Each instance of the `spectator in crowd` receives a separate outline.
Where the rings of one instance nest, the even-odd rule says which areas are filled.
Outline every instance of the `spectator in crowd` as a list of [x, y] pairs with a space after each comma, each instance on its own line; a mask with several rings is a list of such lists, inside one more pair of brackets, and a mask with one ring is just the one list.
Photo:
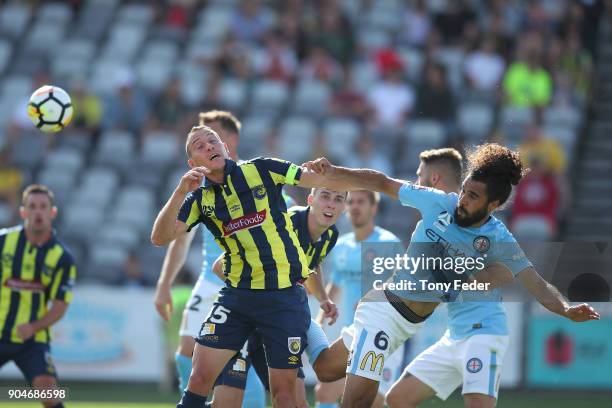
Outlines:
[[471, 52], [466, 56], [464, 64], [464, 70], [469, 86], [475, 90], [489, 92], [495, 92], [500, 84], [505, 68], [505, 63], [502, 57], [496, 51], [496, 47], [495, 38], [485, 34], [482, 39], [479, 48]]
[[144, 277], [140, 260], [136, 252], [131, 250], [123, 266], [123, 273], [120, 284], [123, 286], [138, 287], [142, 287], [147, 286], [147, 282], [145, 277]]
[[342, 85], [333, 95], [330, 101], [329, 110], [332, 116], [346, 117], [365, 122], [370, 113], [370, 109], [367, 101], [363, 93], [354, 87], [352, 75], [350, 69], [346, 69], [343, 78]]
[[22, 172], [12, 161], [9, 148], [5, 147], [5, 148], [0, 149], [0, 205], [5, 204], [6, 206], [4, 213], [4, 215], [9, 219], [5, 220], [7, 224], [14, 221], [20, 201], [20, 193], [23, 180], [23, 176]]
[[182, 1], [173, 1], [168, 7], [163, 18], [163, 26], [166, 28], [177, 32], [184, 33], [189, 29], [190, 14], [194, 5], [195, 1], [189, 0], [184, 0]]
[[560, 192], [556, 177], [548, 171], [538, 158], [532, 158], [530, 161], [530, 173], [525, 176], [518, 185], [512, 209], [510, 223], [511, 227], [520, 237], [521, 231], [521, 225], [522, 221], [527, 221], [533, 225], [540, 224], [542, 229], [540, 233], [542, 238], [552, 238], [557, 231], [558, 227], [558, 218], [560, 206]]
[[[250, 54], [248, 45], [240, 41], [233, 34], [228, 34], [224, 39], [214, 61], [214, 67], [216, 72], [214, 74], [215, 80], [226, 76], [246, 79], [251, 76], [251, 65]], [[203, 62], [206, 66], [206, 61]]]
[[504, 89], [507, 101], [510, 105], [518, 107], [526, 107], [541, 108], [547, 106], [550, 102], [553, 90], [553, 86], [550, 74], [546, 70], [542, 65], [539, 53], [535, 47], [527, 50], [526, 61], [516, 61], [510, 65], [504, 79]]
[[372, 136], [366, 132], [363, 132], [357, 141], [355, 148], [356, 154], [351, 155], [346, 161], [346, 166], [353, 168], [370, 168], [388, 174], [387, 171], [392, 172], [392, 166], [389, 157], [376, 149]]
[[323, 8], [319, 15], [319, 20], [314, 31], [311, 32], [309, 41], [312, 46], [324, 48], [334, 59], [343, 65], [347, 65], [353, 60], [356, 47], [354, 34], [350, 20], [342, 13], [337, 0], [332, 1], [327, 1], [322, 3]]
[[148, 101], [142, 93], [133, 86], [133, 75], [130, 70], [120, 71], [116, 79], [117, 83], [117, 89], [107, 100], [104, 107], [104, 113], [101, 126], [105, 129], [122, 129], [130, 131], [133, 135], [139, 135], [148, 117]]
[[557, 141], [542, 134], [540, 127], [534, 123], [527, 127], [527, 133], [524, 141], [520, 144], [519, 149], [520, 155], [526, 167], [530, 168], [534, 162], [544, 171], [555, 175], [556, 176], [562, 175], [565, 171], [566, 165], [566, 156], [564, 151]]
[[445, 43], [452, 44], [462, 38], [466, 26], [471, 22], [475, 21], [476, 17], [474, 12], [468, 7], [465, 0], [455, 0], [447, 3], [447, 6], [444, 11], [436, 14], [434, 18], [434, 24], [441, 33]]
[[98, 132], [102, 119], [103, 109], [101, 100], [98, 96], [87, 89], [85, 81], [78, 79], [73, 82], [70, 92], [73, 108], [73, 112], [72, 126], [85, 130], [94, 134]]
[[342, 69], [339, 63], [328, 53], [326, 49], [317, 46], [312, 48], [307, 58], [301, 63], [300, 76], [303, 79], [314, 79], [326, 82], [334, 82], [338, 83], [341, 79], [342, 73]]
[[455, 116], [455, 104], [454, 97], [447, 80], [446, 69], [442, 64], [435, 62], [430, 62], [426, 67], [424, 73], [424, 80], [421, 85], [417, 88], [417, 97], [415, 107], [415, 117], [440, 121], [449, 127]]
[[292, 80], [297, 70], [297, 60], [294, 49], [290, 47], [283, 37], [281, 30], [273, 30], [265, 36], [265, 47], [259, 57], [254, 62], [255, 71], [261, 76], [267, 79], [288, 82]]
[[181, 82], [177, 76], [169, 81], [162, 95], [157, 100], [153, 108], [153, 114], [149, 121], [151, 129], [163, 130], [178, 133], [182, 128], [181, 124], [182, 114], [186, 111], [186, 107], [182, 101], [180, 96]]
[[374, 125], [389, 128], [399, 128], [403, 126], [410, 113], [413, 109], [415, 101], [415, 95], [411, 86], [404, 81], [403, 68], [403, 64], [398, 55], [391, 50], [383, 50], [377, 54], [377, 63], [379, 70], [382, 74], [382, 81], [378, 81], [371, 89], [367, 97], [370, 104], [374, 111]]
[[241, 6], [234, 16], [231, 25], [231, 29], [234, 36], [237, 40], [247, 42], [260, 42], [273, 23], [273, 16], [265, 9], [261, 5], [261, 0], [244, 0]]
[[399, 36], [400, 40], [406, 44], [420, 48], [424, 46], [431, 28], [431, 20], [428, 14], [427, 8], [425, 0], [417, 0], [413, 6], [408, 6], [405, 13], [403, 29]]
[[590, 53], [582, 47], [578, 34], [570, 34], [565, 42], [565, 46], [561, 54], [558, 66], [559, 74], [567, 78], [570, 87], [574, 93], [574, 99], [577, 103], [582, 104], [586, 101], [590, 88], [590, 82], [592, 74], [592, 69], [593, 63]]

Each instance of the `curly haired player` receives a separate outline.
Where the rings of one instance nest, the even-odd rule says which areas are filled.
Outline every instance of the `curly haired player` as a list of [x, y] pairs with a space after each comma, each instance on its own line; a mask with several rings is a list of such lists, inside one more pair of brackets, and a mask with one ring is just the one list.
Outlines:
[[[487, 256], [485, 265], [500, 264], [507, 268], [540, 303], [549, 310], [574, 321], [598, 320], [599, 316], [588, 304], [570, 306], [557, 289], [539, 275], [503, 223], [490, 214], [507, 202], [514, 185], [522, 178], [524, 171], [517, 152], [497, 144], [484, 144], [469, 155], [468, 172], [464, 180], [460, 194], [444, 192], [394, 179], [371, 169], [350, 169], [331, 165], [325, 158], [308, 163], [306, 167], [337, 183], [336, 188], [351, 190], [357, 188], [382, 192], [408, 206], [416, 208], [422, 214], [422, 220], [414, 231], [408, 253], [409, 257], [419, 257], [427, 243], [433, 251], [443, 249], [437, 256], [473, 258]], [[414, 334], [440, 301], [449, 300], [449, 291], [420, 293], [403, 290], [386, 289], [384, 294], [396, 313], [390, 313], [384, 302], [361, 301], [355, 314], [354, 333], [347, 370], [347, 380], [343, 397], [342, 407], [369, 407], [375, 398], [380, 380], [379, 361], [383, 367], [385, 359], [410, 336]], [[421, 267], [412, 273], [400, 270], [393, 279], [413, 280], [426, 275], [438, 281], [449, 277]], [[401, 397], [405, 392], [404, 383], [409, 380], [405, 378], [396, 383], [386, 399], [390, 406], [398, 406], [406, 402]], [[487, 292], [488, 300], [499, 300], [499, 293]]]

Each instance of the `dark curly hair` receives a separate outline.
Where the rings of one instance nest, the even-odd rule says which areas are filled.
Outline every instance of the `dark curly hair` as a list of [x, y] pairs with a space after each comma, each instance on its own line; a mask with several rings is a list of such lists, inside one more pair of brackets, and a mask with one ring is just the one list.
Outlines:
[[498, 201], [501, 207], [507, 201], [512, 191], [512, 186], [517, 185], [526, 172], [519, 157], [519, 153], [508, 148], [495, 143], [488, 143], [476, 147], [468, 153], [467, 177], [475, 181], [485, 183], [488, 197], [488, 202]]

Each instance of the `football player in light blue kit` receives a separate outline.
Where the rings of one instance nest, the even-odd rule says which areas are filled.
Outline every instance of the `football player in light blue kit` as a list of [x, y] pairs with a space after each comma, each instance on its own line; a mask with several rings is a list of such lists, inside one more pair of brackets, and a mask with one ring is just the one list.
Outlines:
[[[406, 368], [404, 377], [389, 393], [390, 406], [415, 407], [421, 402], [435, 395], [445, 401], [460, 384], [466, 407], [494, 407], [497, 400], [503, 360], [509, 341], [506, 313], [501, 302], [501, 289], [493, 289], [489, 291], [463, 291], [455, 301], [447, 304], [449, 320], [447, 332], [440, 340], [417, 356]], [[496, 228], [489, 228], [483, 236], [475, 238], [472, 244], [485, 254], [489, 252], [492, 242], [500, 242], [500, 249], [514, 255], [504, 263], [512, 274], [500, 277], [501, 283], [512, 281], [512, 276], [518, 275], [519, 280], [529, 289], [534, 276], [525, 270], [533, 267], [524, 256], [516, 256], [522, 251], [512, 250], [514, 239], [502, 223], [498, 222]], [[471, 173], [476, 169], [485, 167], [483, 160], [505, 152], [491, 147], [487, 150], [475, 151], [470, 157]], [[449, 192], [449, 190], [440, 186], [426, 177], [420, 177], [420, 184]], [[492, 227], [496, 225], [489, 221], [482, 225]], [[450, 192], [459, 192], [458, 183], [455, 189], [451, 187]], [[580, 321], [570, 314], [565, 317]], [[539, 297], [530, 290], [541, 301], [546, 298]], [[508, 243], [509, 247], [505, 248], [503, 242]], [[539, 296], [548, 296], [543, 291]]]
[[[599, 316], [587, 303], [571, 307], [559, 292], [535, 271], [510, 233], [491, 213], [506, 202], [514, 185], [518, 183], [524, 172], [517, 152], [496, 144], [481, 145], [470, 155], [468, 173], [459, 196], [389, 178], [380, 172], [366, 169], [350, 169], [333, 166], [323, 158], [310, 163], [308, 167], [332, 180], [345, 183], [341, 188], [352, 189], [360, 188], [382, 192], [394, 198], [398, 198], [403, 205], [412, 206], [421, 212], [422, 220], [414, 231], [408, 253], [412, 260], [420, 257], [424, 251], [429, 257], [451, 258], [453, 267], [441, 271], [433, 267], [412, 270], [401, 269], [395, 276], [393, 284], [427, 278], [428, 282], [463, 281], [466, 274], [483, 270], [483, 267], [469, 268], [467, 260], [472, 259], [471, 266], [484, 261], [484, 265], [501, 264], [511, 272], [541, 304], [553, 312], [575, 321], [598, 320]], [[452, 291], [443, 290], [427, 292], [388, 285], [384, 293], [398, 315], [380, 314], [380, 302], [360, 302], [355, 317], [355, 333], [347, 370], [347, 381], [343, 397], [343, 407], [366, 407], [374, 401], [380, 375], [376, 373], [378, 362], [383, 360], [419, 328], [419, 324], [428, 316], [423, 314], [428, 301], [434, 309], [436, 295], [445, 300]], [[406, 407], [405, 394], [405, 378], [396, 383], [387, 397], [389, 407]], [[479, 401], [469, 406], [484, 406]]]
[[[194, 339], [199, 333], [202, 323], [224, 284], [212, 271], [213, 263], [222, 252], [211, 233], [205, 228], [200, 228], [203, 240], [202, 253], [203, 257], [202, 272], [185, 307], [179, 332], [180, 340], [177, 352], [175, 356], [180, 392], [186, 387], [192, 367], [192, 355], [195, 343]], [[223, 372], [217, 381], [215, 388], [215, 400], [225, 407], [259, 407], [265, 405], [265, 390], [254, 370], [249, 368], [249, 375], [245, 372]], [[172, 311], [171, 286], [176, 276], [184, 264], [191, 243], [196, 232], [194, 230], [179, 237], [169, 244], [157, 285], [154, 303], [158, 312], [167, 322]], [[238, 161], [237, 149], [241, 124], [229, 111], [210, 111], [199, 114], [200, 124], [208, 126], [215, 130], [227, 146], [231, 158]], [[228, 364], [228, 369], [234, 365], [236, 359], [243, 359], [246, 366], [246, 347]], [[286, 206], [293, 206], [293, 202], [289, 201]], [[236, 368], [243, 365], [237, 363]], [[286, 201], [291, 199], [286, 196]]]
[[[347, 201], [347, 211], [352, 227], [352, 232], [343, 235], [339, 238], [333, 253], [330, 257], [331, 264], [329, 269], [331, 273], [327, 289], [330, 297], [338, 305], [340, 327], [347, 327], [351, 325], [355, 311], [361, 297], [362, 287], [362, 243], [394, 243], [395, 251], [389, 254], [376, 253], [376, 256], [392, 256], [396, 253], [404, 252], [400, 239], [390, 232], [376, 225], [375, 220], [380, 199], [379, 193], [367, 191], [353, 191], [348, 194]], [[337, 407], [336, 402], [341, 395], [344, 385], [344, 379], [329, 383], [320, 382], [314, 390], [318, 408], [328, 408]], [[393, 383], [400, 373], [403, 354], [399, 351], [394, 354], [394, 364], [389, 361], [385, 366], [387, 382], [383, 382], [377, 400], [372, 407], [382, 407], [384, 403], [384, 394]], [[386, 250], [388, 246], [380, 246], [381, 250]]]
[[[500, 303], [486, 297], [498, 296], [497, 290], [486, 293], [476, 292], [472, 294], [482, 296], [481, 301], [468, 302], [467, 292], [463, 292], [459, 300], [447, 304], [449, 319], [447, 333], [436, 343], [418, 355], [406, 368], [403, 383], [403, 394], [395, 397], [402, 398], [403, 405], [415, 407], [421, 402], [435, 395], [444, 400], [462, 383], [467, 406], [483, 399], [496, 398], [503, 359], [509, 341], [505, 313]], [[427, 187], [431, 187], [448, 193], [453, 192], [457, 193], [461, 190], [462, 160], [460, 153], [453, 149], [439, 149], [420, 153], [421, 163], [417, 172], [418, 184]]]

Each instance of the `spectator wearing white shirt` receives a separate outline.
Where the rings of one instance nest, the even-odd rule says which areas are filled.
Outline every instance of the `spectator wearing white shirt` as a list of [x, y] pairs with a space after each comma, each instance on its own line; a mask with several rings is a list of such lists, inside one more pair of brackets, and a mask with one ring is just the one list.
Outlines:
[[498, 88], [502, 80], [503, 74], [505, 70], [505, 63], [502, 57], [496, 53], [495, 39], [490, 37], [485, 37], [481, 42], [480, 47], [468, 55], [465, 60], [464, 65], [465, 74], [472, 88], [481, 91], [493, 91]]
[[399, 128], [403, 126], [415, 103], [415, 93], [411, 86], [404, 81], [402, 69], [397, 68], [392, 68], [383, 72], [383, 80], [376, 83], [368, 93], [367, 98], [374, 111], [374, 125], [389, 128]]

